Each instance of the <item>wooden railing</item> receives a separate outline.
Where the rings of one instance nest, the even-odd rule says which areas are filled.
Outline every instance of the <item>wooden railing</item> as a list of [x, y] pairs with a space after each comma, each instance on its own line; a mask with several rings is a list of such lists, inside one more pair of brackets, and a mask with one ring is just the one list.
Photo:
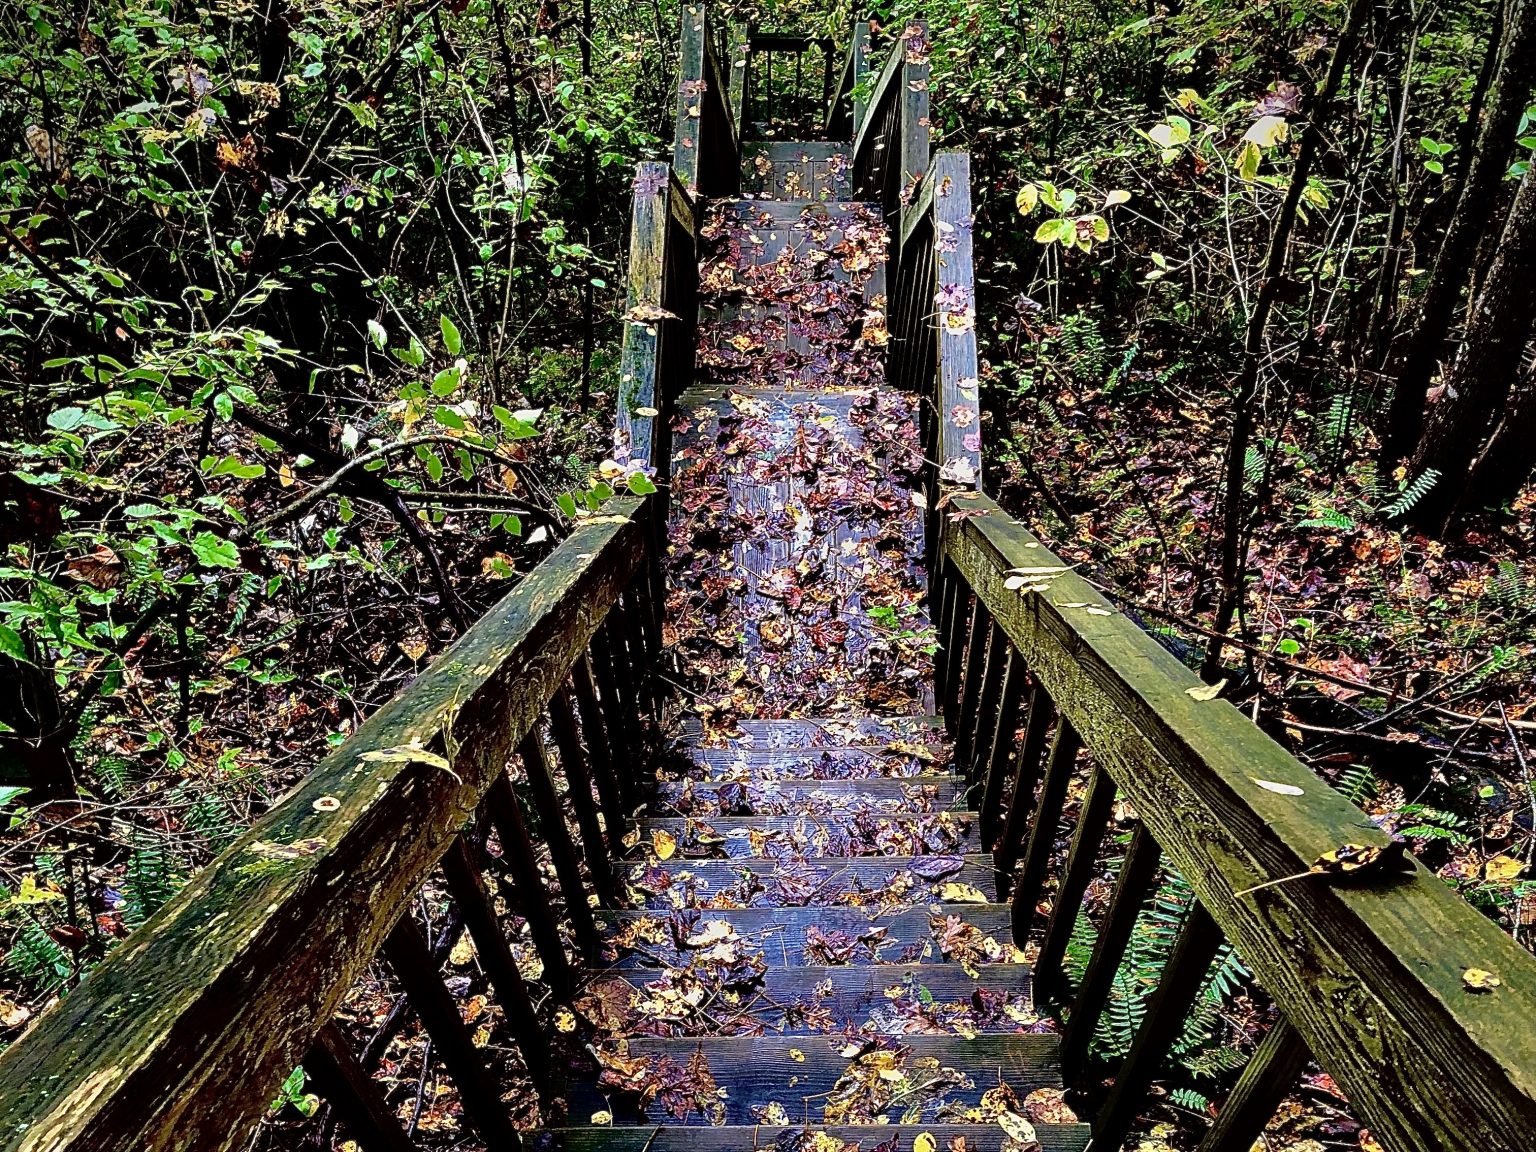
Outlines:
[[750, 29], [747, 39], [747, 71], [743, 118], [755, 135], [761, 138], [811, 140], [821, 133], [836, 85], [834, 60], [835, 44], [830, 38], [761, 31]]
[[852, 182], [855, 198], [878, 202], [894, 227], [902, 205], [911, 204], [928, 166], [930, 153], [928, 32], [926, 22], [914, 21], [905, 28], [889, 55], [872, 92], [854, 141]]
[[827, 138], [833, 140], [855, 138], [863, 121], [866, 108], [865, 102], [855, 94], [869, 70], [868, 59], [870, 49], [871, 29], [869, 21], [857, 20], [852, 26], [849, 44], [837, 82], [827, 106], [824, 133]]
[[673, 166], [684, 188], [693, 196], [720, 197], [732, 195], [740, 188], [740, 119], [731, 102], [738, 86], [735, 67], [721, 68], [719, 45], [728, 41], [725, 30], [717, 27], [710, 8], [706, 3], [684, 4], [680, 40], [681, 58], [673, 158]]
[[[384, 1046], [373, 1042], [360, 1053], [333, 1017], [370, 962], [385, 960], [459, 1092], [466, 1120], [491, 1147], [515, 1148], [518, 1140], [482, 1050], [474, 1045], [439, 969], [458, 935], [467, 929], [514, 1041], [539, 1091], [552, 1091], [548, 1045], [494, 909], [487, 873], [528, 922], [553, 993], [569, 996], [571, 972], [554, 905], [539, 875], [528, 827], [531, 816], [556, 871], [563, 908], [580, 954], [593, 957], [598, 942], [587, 891], [611, 906], [617, 889], [607, 870], [640, 784], [627, 773], [649, 740], [660, 609], [647, 500], [618, 496], [588, 519], [409, 687], [380, 710], [0, 1058], [0, 1147], [33, 1152], [243, 1148], [288, 1072], [301, 1063], [356, 1141], [369, 1149], [410, 1146], [368, 1072]], [[430, 946], [410, 909], [426, 884], [453, 900], [449, 926]], [[547, 722], [582, 836], [569, 834], [544, 730]]]

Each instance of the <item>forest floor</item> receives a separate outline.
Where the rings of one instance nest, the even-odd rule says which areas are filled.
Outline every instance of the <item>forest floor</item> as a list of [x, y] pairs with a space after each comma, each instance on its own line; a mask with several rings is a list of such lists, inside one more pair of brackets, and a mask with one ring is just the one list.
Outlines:
[[[1530, 771], [1536, 755], [1536, 680], [1531, 674], [1536, 606], [1536, 491], [1527, 491], [1506, 523], [1485, 523], [1458, 540], [1442, 542], [1398, 529], [1389, 513], [1402, 499], [1400, 479], [1378, 479], [1362, 417], [1335, 403], [1326, 422], [1293, 417], [1264, 464], [1252, 460], [1250, 484], [1269, 494], [1252, 529], [1243, 624], [1247, 647], [1225, 649], [1231, 677], [1223, 693], [1391, 832], [1528, 947], [1536, 943], [1536, 883], [1530, 865], [1536, 846], [1536, 797]], [[1007, 507], [1030, 515], [1046, 540], [1180, 656], [1197, 666], [1206, 647], [1215, 565], [1221, 451], [1230, 417], [1223, 401], [1158, 380], [1153, 370], [1119, 372], [1072, 321], [1042, 327], [1033, 387], [1007, 394], [997, 379], [989, 442], [996, 449], [987, 483]]]

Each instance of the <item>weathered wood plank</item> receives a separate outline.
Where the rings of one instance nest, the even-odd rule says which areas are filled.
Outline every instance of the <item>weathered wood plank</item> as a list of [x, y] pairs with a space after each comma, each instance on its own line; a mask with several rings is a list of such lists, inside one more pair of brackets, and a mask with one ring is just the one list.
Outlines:
[[1202, 1140], [1197, 1152], [1249, 1152], [1258, 1140], [1281, 1102], [1292, 1090], [1311, 1057], [1298, 1032], [1283, 1017], [1271, 1027], [1223, 1104], [1217, 1118]]
[[[1346, 887], [1308, 879], [1237, 897], [1234, 892], [1306, 869], [1318, 856], [1345, 843], [1384, 845], [1389, 838], [1362, 813], [1224, 701], [1195, 700], [1188, 693], [1200, 680], [1065, 566], [1045, 592], [1024, 594], [1003, 587], [1008, 568], [1061, 563], [991, 500], [977, 496], [955, 502], [980, 514], [946, 526], [946, 551], [980, 595], [1222, 929], [1383, 1144], [1394, 1149], [1515, 1151], [1536, 1126], [1536, 997], [1536, 959], [1415, 861], [1403, 876]], [[1470, 966], [1496, 972], [1503, 984], [1486, 994], [1468, 990], [1461, 975]]]
[[873, 905], [888, 901], [896, 907], [940, 901], [944, 884], [969, 884], [989, 900], [993, 898], [993, 864], [990, 855], [974, 854], [955, 858], [954, 867], [931, 881], [939, 862], [935, 857], [812, 858], [790, 861], [750, 859], [669, 861], [664, 865], [624, 864], [624, 875], [633, 889], [632, 904], [653, 909], [692, 908], [707, 909], [714, 900], [722, 901], [724, 907], [768, 907], [837, 904]]
[[[826, 945], [815, 945], [816, 934], [837, 944], [842, 935], [862, 945], [849, 948], [848, 964], [941, 963], [946, 957], [936, 938], [935, 919], [941, 930], [952, 924], [964, 930], [958, 935], [978, 946], [971, 960], [982, 965], [1009, 959], [1014, 955], [1006, 946], [1010, 910], [1003, 904], [937, 905], [889, 913], [853, 908], [791, 908], [710, 910], [686, 918], [700, 924], [719, 920], [730, 927], [748, 951], [760, 951], [769, 962], [785, 966], [828, 963]], [[676, 946], [669, 912], [627, 911], [597, 914], [609, 938], [603, 954], [619, 968], [688, 964], [692, 950]], [[622, 948], [612, 942], [614, 934], [644, 937], [645, 944]], [[980, 947], [990, 937], [995, 950]]]
[[939, 372], [937, 410], [940, 431], [939, 442], [940, 479], [944, 483], [980, 491], [982, 476], [978, 380], [979, 364], [975, 330], [975, 295], [973, 261], [973, 221], [970, 190], [970, 160], [968, 152], [942, 152], [934, 158], [930, 181], [934, 189], [937, 335]]
[[1086, 1069], [1093, 1034], [1111, 996], [1115, 976], [1127, 950], [1139, 913], [1156, 884], [1160, 863], [1160, 849], [1144, 825], [1138, 822], [1135, 827], [1089, 961], [1068, 1017], [1062, 1052], [1063, 1064], [1069, 1083], [1076, 1083]]
[[[704, 859], [785, 858], [796, 854], [796, 849], [803, 846], [833, 850], [801, 851], [797, 854], [835, 857], [909, 855], [923, 850], [923, 839], [934, 836], [934, 817], [896, 812], [857, 817], [711, 817], [695, 820], [673, 817], [640, 820], [641, 849], [649, 851], [652, 835], [658, 830], [679, 841], [678, 859]], [[943, 813], [943, 825], [954, 837], [941, 849], [925, 849], [970, 853], [983, 852], [975, 812]], [[700, 856], [701, 847], [690, 843], [690, 831], [697, 832], [702, 824], [724, 842], [707, 846], [711, 856]]]
[[[668, 1059], [684, 1066], [700, 1050], [716, 1080], [729, 1093], [723, 1102], [726, 1123], [753, 1123], [752, 1107], [781, 1103], [792, 1120], [815, 1122], [822, 1118], [824, 1097], [854, 1061], [839, 1055], [848, 1041], [838, 1036], [817, 1043], [804, 1037], [782, 1037], [709, 1038], [699, 1039], [631, 1039], [630, 1055]], [[915, 1036], [902, 1038], [901, 1047], [909, 1052], [906, 1062], [934, 1058], [942, 1066], [973, 1075], [944, 1094], [944, 1099], [975, 1106], [984, 1092], [1006, 1082], [1020, 1099], [1035, 1089], [1059, 1084], [1058, 1038], [1048, 1034], [982, 1035], [970, 1040], [955, 1037]], [[581, 1116], [606, 1106], [604, 1097], [585, 1084], [570, 1085], [571, 1114]], [[629, 1101], [614, 1097], [615, 1118], [638, 1118], [642, 1113]], [[642, 1115], [659, 1122], [666, 1114], [655, 1101]], [[899, 1120], [909, 1101], [902, 1100], [891, 1107], [889, 1119]], [[697, 1124], [709, 1121], [695, 1112], [680, 1122]], [[791, 1048], [804, 1054], [803, 1061], [790, 1056]]]
[[405, 691], [380, 710], [62, 1002], [45, 1014], [25, 1040], [0, 1056], [0, 1147], [27, 1152], [132, 1152], [173, 1147], [215, 1150], [243, 1146], [248, 1130], [367, 964], [580, 652], [597, 620], [641, 562], [636, 500], [615, 500], [606, 514], [585, 523]]
[[1069, 989], [1063, 963], [1087, 888], [1096, 873], [1098, 852], [1108, 831], [1116, 792], [1115, 783], [1101, 767], [1096, 767], [1091, 775], [1064, 869], [1057, 887], [1037, 963], [1042, 975], [1040, 994], [1043, 1002], [1053, 1000]]
[[1051, 857], [1081, 742], [1070, 722], [1062, 721], [1058, 725], [1047, 760], [1025, 850], [1021, 856], [1019, 869], [1011, 884], [1010, 899], [1014, 913], [1013, 931], [1015, 943], [1022, 947], [1029, 937], [1038, 902], [1048, 876]]
[[[529, 1134], [527, 1143], [537, 1152], [750, 1152], [754, 1149], [775, 1149], [784, 1141], [799, 1142], [803, 1129], [768, 1126], [703, 1128], [651, 1124], [631, 1127], [546, 1129]], [[1003, 1152], [1007, 1137], [999, 1125], [935, 1124], [812, 1127], [812, 1132], [824, 1132], [843, 1142], [854, 1142], [865, 1152], [890, 1144], [894, 1152], [910, 1152], [919, 1134], [931, 1134], [939, 1148], [950, 1149], [958, 1136], [970, 1152]], [[1036, 1124], [1041, 1152], [1085, 1152], [1090, 1130], [1086, 1124], [1068, 1125]]]

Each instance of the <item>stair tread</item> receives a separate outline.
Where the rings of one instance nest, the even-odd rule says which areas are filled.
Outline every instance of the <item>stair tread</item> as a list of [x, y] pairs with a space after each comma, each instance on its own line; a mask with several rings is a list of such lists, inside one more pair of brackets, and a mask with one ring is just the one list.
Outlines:
[[[640, 1107], [635, 1097], [587, 1083], [572, 1083], [569, 1095], [572, 1114], [580, 1117], [612, 1104], [614, 1116], [641, 1115], [658, 1122], [667, 1116], [668, 1102], [676, 1109], [671, 1118], [685, 1124], [750, 1123], [779, 1115], [791, 1122], [827, 1121], [827, 1109], [834, 1109], [832, 1119], [901, 1119], [919, 1108], [924, 1120], [978, 1106], [982, 1095], [1005, 1083], [1019, 1101], [1037, 1090], [1060, 1087], [1059, 1037], [1042, 1032], [974, 1036], [910, 1036], [887, 1040], [885, 1049], [876, 1049], [873, 1041], [850, 1041], [843, 1036], [629, 1038], [622, 1059], [637, 1073], [636, 1084], [665, 1083], [687, 1069], [705, 1069], [725, 1095], [708, 1092], [708, 1115], [693, 1107], [688, 1093], [664, 1094]], [[878, 1075], [882, 1067], [902, 1074], [894, 1079]], [[694, 1073], [689, 1082], [708, 1086], [708, 1081]], [[858, 1111], [842, 1110], [840, 1094]]]
[[[1021, 964], [992, 965], [972, 976], [958, 963], [871, 966], [773, 966], [758, 970], [770, 957], [744, 946], [696, 952], [693, 965], [659, 970], [608, 970], [583, 973], [576, 1009], [604, 1035], [664, 1035], [686, 1027], [688, 1036], [750, 1034], [766, 1029], [783, 1036], [842, 1032], [848, 1027], [887, 1036], [994, 1034], [1018, 1033], [1038, 1023], [1031, 1004], [1031, 969]], [[667, 1012], [688, 992], [703, 998], [692, 1011]]]
[[905, 856], [794, 859], [676, 860], [655, 864], [615, 861], [616, 873], [634, 889], [634, 903], [645, 907], [703, 909], [719, 904], [728, 907], [769, 907], [831, 905], [880, 906], [886, 910], [942, 902], [946, 885], [962, 885], [983, 895], [989, 902], [996, 897], [992, 854], [971, 854], [957, 857]]
[[[935, 1138], [937, 1148], [948, 1152], [955, 1137], [964, 1137], [966, 1152], [1002, 1152], [1006, 1135], [996, 1122], [931, 1124], [744, 1126], [697, 1127], [673, 1124], [628, 1126], [549, 1128], [524, 1133], [529, 1152], [752, 1152], [813, 1152], [810, 1138], [819, 1133], [829, 1134], [845, 1144], [838, 1152], [873, 1152], [877, 1147], [892, 1152], [910, 1152], [918, 1135], [926, 1133]], [[1085, 1123], [1034, 1123], [1041, 1152], [1084, 1152], [1091, 1132]], [[819, 1145], [814, 1152], [825, 1152]]]
[[674, 838], [675, 859], [736, 859], [800, 857], [873, 858], [903, 855], [976, 853], [982, 849], [976, 812], [947, 811], [930, 814], [899, 812], [821, 816], [685, 817], [650, 817], [639, 819], [640, 840], [637, 849], [645, 859], [655, 859], [656, 831]]
[[879, 743], [924, 736], [941, 743], [945, 735], [943, 722], [938, 716], [915, 714], [903, 716], [845, 715], [763, 720], [745, 719], [736, 721], [733, 731], [740, 736], [719, 733], [706, 743], [704, 724], [695, 716], [685, 717], [680, 725], [683, 739], [702, 742], [696, 746], [728, 748], [749, 747], [786, 747], [801, 748], [840, 747]]
[[770, 748], [752, 750], [675, 746], [672, 750], [668, 767], [673, 774], [706, 781], [775, 780], [903, 779], [917, 782], [954, 775], [949, 752], [941, 746], [921, 747], [922, 756], [887, 751], [881, 746], [838, 746], [798, 751]]
[[[621, 969], [688, 962], [694, 951], [683, 943], [711, 922], [722, 923], [747, 944], [759, 950], [768, 964], [878, 966], [899, 962], [935, 964], [962, 957], [979, 967], [996, 962], [1016, 962], [1023, 957], [1010, 945], [1008, 905], [996, 903], [930, 905], [886, 914], [850, 907], [730, 909], [674, 914], [661, 911], [628, 910], [596, 913], [605, 935], [604, 960]], [[679, 917], [680, 936], [672, 931], [675, 917]]]
[[657, 815], [728, 815], [847, 814], [860, 810], [881, 811], [936, 812], [961, 806], [966, 786], [958, 775], [940, 774], [915, 781], [885, 778], [818, 780], [759, 780], [747, 782], [667, 781], [657, 784], [652, 811]]

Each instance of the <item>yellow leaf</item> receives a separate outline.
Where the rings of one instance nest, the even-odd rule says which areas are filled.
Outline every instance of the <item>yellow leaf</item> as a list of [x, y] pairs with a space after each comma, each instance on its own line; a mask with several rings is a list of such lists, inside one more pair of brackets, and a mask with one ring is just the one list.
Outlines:
[[1501, 979], [1494, 973], [1478, 968], [1468, 968], [1463, 972], [1462, 977], [1464, 985], [1469, 991], [1480, 992], [1490, 991], [1502, 985]]
[[958, 882], [945, 882], [940, 889], [940, 899], [945, 902], [972, 903], [987, 903], [987, 897], [982, 891], [972, 885]]
[[608, 1126], [612, 1124], [613, 1120], [612, 1113], [606, 1110], [601, 1110], [591, 1114], [590, 1119], [591, 1124], [595, 1126]]
[[1038, 204], [1039, 200], [1039, 189], [1034, 183], [1027, 183], [1018, 192], [1016, 198], [1016, 207], [1022, 216], [1029, 216]]
[[997, 1120], [998, 1124], [1011, 1139], [1027, 1146], [1037, 1142], [1037, 1134], [1031, 1123], [1024, 1117], [1014, 1112], [1005, 1110], [999, 1113]]
[[279, 466], [278, 474], [280, 485], [284, 487], [291, 487], [295, 482], [295, 477], [291, 467], [286, 461]]
[[64, 899], [63, 894], [40, 886], [37, 874], [29, 874], [24, 877], [19, 891], [11, 897], [10, 902], [12, 906], [22, 906], [35, 905]]
[[562, 1008], [557, 1013], [555, 1019], [555, 1026], [559, 1032], [568, 1034], [575, 1031], [577, 1021], [574, 1015], [569, 1009]]
[[1251, 141], [1244, 140], [1240, 148], [1237, 160], [1237, 167], [1240, 178], [1247, 181], [1252, 181], [1256, 179], [1261, 158], [1261, 153], [1259, 147]]
[[662, 829], [653, 830], [652, 841], [653, 849], [658, 860], [665, 861], [671, 858], [675, 854], [677, 847], [676, 837]]
[[806, 1059], [805, 1053], [801, 1050], [797, 1048], [791, 1048], [789, 1051], [789, 1056], [793, 1061], [803, 1063]]
[[1494, 882], [1501, 882], [1513, 880], [1524, 871], [1525, 865], [1519, 860], [1506, 855], [1500, 855], [1491, 858], [1485, 863], [1484, 874], [1487, 881]]
[[1185, 694], [1197, 701], [1210, 701], [1216, 699], [1227, 682], [1225, 678], [1213, 685], [1203, 685], [1187, 689]]
[[1261, 148], [1270, 148], [1288, 140], [1288, 125], [1283, 117], [1268, 115], [1259, 118], [1242, 137], [1244, 141], [1253, 143]]
[[931, 1133], [926, 1131], [918, 1134], [913, 1141], [912, 1152], [936, 1152], [936, 1139]]

